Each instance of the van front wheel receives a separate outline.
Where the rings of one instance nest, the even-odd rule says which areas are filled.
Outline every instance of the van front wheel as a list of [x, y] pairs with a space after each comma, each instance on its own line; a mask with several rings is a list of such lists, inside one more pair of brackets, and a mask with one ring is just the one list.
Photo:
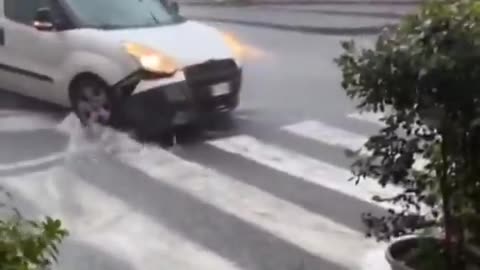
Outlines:
[[86, 76], [73, 82], [70, 91], [70, 101], [74, 112], [84, 126], [90, 126], [93, 124], [100, 124], [98, 125], [108, 126], [112, 125], [116, 116], [115, 100], [106, 83], [100, 79], [93, 76]]

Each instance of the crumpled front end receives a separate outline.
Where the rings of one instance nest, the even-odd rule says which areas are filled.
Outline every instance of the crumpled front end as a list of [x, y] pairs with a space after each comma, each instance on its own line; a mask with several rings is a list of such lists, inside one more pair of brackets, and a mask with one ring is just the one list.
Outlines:
[[[211, 60], [199, 64], [188, 66], [177, 72], [174, 76], [166, 78], [157, 78], [154, 74], [142, 71], [137, 71], [131, 74], [113, 86], [119, 89], [128, 89], [135, 85], [132, 95], [128, 96], [124, 102], [126, 118], [131, 122], [145, 122], [153, 129], [165, 129], [175, 125], [182, 125], [190, 122], [205, 114], [231, 111], [238, 106], [242, 80], [242, 70], [233, 59], [224, 59], [222, 60]], [[116, 90], [122, 93], [126, 90]]]

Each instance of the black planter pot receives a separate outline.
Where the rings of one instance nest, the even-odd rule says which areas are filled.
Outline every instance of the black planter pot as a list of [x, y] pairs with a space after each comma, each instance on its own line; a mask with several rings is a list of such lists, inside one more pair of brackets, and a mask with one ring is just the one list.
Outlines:
[[[419, 244], [420, 238], [416, 237], [407, 238], [395, 241], [389, 245], [386, 251], [386, 259], [390, 266], [391, 270], [415, 270], [405, 264], [402, 260], [398, 259], [398, 255], [406, 252], [411, 249], [415, 248]], [[434, 238], [430, 238], [429, 240], [434, 240]], [[421, 238], [424, 239], [426, 238]]]
[[[441, 239], [433, 237], [421, 236], [416, 236], [402, 239], [395, 241], [389, 245], [386, 251], [385, 255], [386, 259], [390, 266], [391, 270], [416, 270], [416, 269], [406, 265], [406, 264], [402, 259], [402, 255], [407, 253], [413, 249], [418, 248], [421, 242], [425, 242], [426, 241], [435, 244], [440, 245]], [[465, 250], [468, 262], [476, 267], [471, 269], [480, 269], [480, 249], [475, 247], [471, 245], [467, 245]]]

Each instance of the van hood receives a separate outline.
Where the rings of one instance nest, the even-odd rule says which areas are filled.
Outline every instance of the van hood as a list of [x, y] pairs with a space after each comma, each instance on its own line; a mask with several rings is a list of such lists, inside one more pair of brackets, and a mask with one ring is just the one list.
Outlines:
[[107, 35], [119, 42], [135, 42], [153, 49], [157, 49], [175, 58], [180, 65], [185, 66], [201, 63], [209, 60], [229, 58], [234, 58], [234, 55], [224, 40], [221, 32], [215, 28], [193, 21], [186, 21], [179, 24], [170, 25], [155, 27], [131, 29], [126, 29], [110, 31], [106, 31], [101, 35]]

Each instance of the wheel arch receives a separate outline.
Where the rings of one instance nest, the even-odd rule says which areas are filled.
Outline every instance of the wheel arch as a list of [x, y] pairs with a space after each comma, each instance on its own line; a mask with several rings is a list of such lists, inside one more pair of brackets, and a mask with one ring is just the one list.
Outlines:
[[[86, 82], [86, 86], [93, 82], [94, 87], [99, 85], [105, 91], [107, 104], [111, 113], [108, 117], [108, 123], [112, 124], [116, 124], [120, 123], [121, 119], [117, 109], [120, 108], [118, 103], [116, 103], [116, 98], [113, 92], [110, 91], [109, 84], [100, 76], [92, 72], [81, 72], [72, 78], [69, 84], [68, 91], [70, 105], [73, 110], [84, 126], [87, 122], [80, 120], [82, 119], [78, 113], [76, 104], [78, 105], [79, 98], [82, 91], [80, 82]], [[77, 89], [77, 83], [79, 87]]]
[[72, 106], [71, 101], [72, 95], [74, 90], [74, 86], [81, 81], [91, 79], [100, 81], [108, 86], [108, 82], [99, 75], [93, 72], [85, 71], [77, 74], [72, 78], [68, 84], [68, 93], [70, 106]]
[[101, 80], [109, 86], [114, 84], [136, 69], [135, 63], [123, 60], [122, 57], [110, 57], [103, 55], [86, 51], [73, 52], [65, 61], [64, 66], [65, 71], [59, 83], [59, 89], [64, 89], [67, 95], [63, 96], [62, 102], [64, 102], [71, 106], [69, 99], [70, 88], [80, 79], [87, 77], [94, 77]]
[[85, 71], [75, 75], [70, 81], [68, 85], [69, 92], [72, 89], [75, 84], [82, 80], [86, 80], [91, 79], [102, 81], [104, 83], [108, 85], [107, 81], [99, 75], [93, 72]]

